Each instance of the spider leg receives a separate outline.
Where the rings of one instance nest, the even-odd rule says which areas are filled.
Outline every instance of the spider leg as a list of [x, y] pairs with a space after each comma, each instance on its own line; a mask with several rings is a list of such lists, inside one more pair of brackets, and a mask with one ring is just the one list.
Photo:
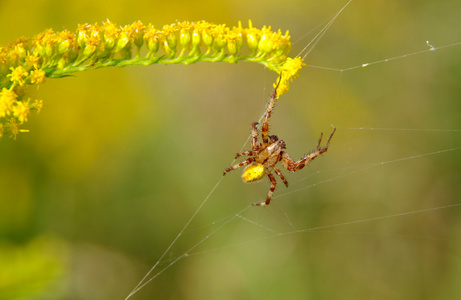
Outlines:
[[264, 206], [269, 205], [271, 198], [276, 186], [276, 181], [274, 176], [268, 171], [267, 171], [268, 173], [267, 174], [271, 182], [271, 186], [269, 190], [269, 192], [267, 198], [265, 202], [255, 203], [252, 205], [257, 206]]
[[326, 152], [327, 152], [330, 141], [334, 134], [336, 130], [336, 128], [334, 128], [333, 132], [332, 132], [327, 141], [324, 147], [320, 147], [321, 142], [323, 134], [320, 135], [320, 138], [315, 151], [305, 156], [299, 160], [295, 161], [289, 157], [289, 156], [286, 152], [282, 152], [282, 165], [288, 170], [292, 172], [295, 172], [304, 168], [307, 164], [318, 156]]
[[267, 108], [262, 128], [261, 133], [264, 148], [265, 147], [267, 146], [269, 141], [268, 137], [269, 125], [269, 120], [274, 106], [275, 100], [277, 97], [277, 89], [281, 81], [282, 75], [281, 77], [281, 73], [277, 84], [272, 94], [268, 108]]
[[281, 171], [276, 167], [274, 165], [272, 168], [278, 176], [279, 176], [286, 186], [287, 187], [288, 187], [288, 183]]
[[235, 158], [237, 158], [241, 156], [254, 156], [255, 152], [254, 154], [254, 151], [242, 151], [244, 152], [240, 152], [236, 154]]
[[[333, 130], [332, 132], [327, 140], [327, 141], [324, 147], [322, 148], [326, 150], [324, 151], [325, 153], [328, 149], [328, 148], [330, 141], [332, 138], [336, 130], [335, 126], [334, 128], [333, 126]], [[317, 150], [321, 149], [318, 147], [320, 147], [321, 139], [322, 135], [319, 140], [319, 142], [317, 146]], [[322, 134], [323, 136], [323, 133]]]
[[223, 177], [227, 173], [231, 171], [241, 167], [249, 164], [255, 160], [254, 157], [251, 157], [247, 159], [226, 169], [224, 170], [223, 175]]
[[260, 149], [261, 145], [257, 138], [258, 138], [258, 133], [257, 128], [258, 122], [253, 122], [252, 125], [252, 149], [253, 151], [257, 151]]

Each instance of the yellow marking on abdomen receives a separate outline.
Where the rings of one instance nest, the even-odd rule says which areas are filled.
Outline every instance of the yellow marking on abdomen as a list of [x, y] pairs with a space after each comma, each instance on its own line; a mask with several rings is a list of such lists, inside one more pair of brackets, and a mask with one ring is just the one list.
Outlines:
[[265, 173], [265, 169], [263, 165], [259, 163], [252, 163], [246, 167], [242, 175], [242, 179], [246, 182], [251, 182], [259, 180], [264, 177]]

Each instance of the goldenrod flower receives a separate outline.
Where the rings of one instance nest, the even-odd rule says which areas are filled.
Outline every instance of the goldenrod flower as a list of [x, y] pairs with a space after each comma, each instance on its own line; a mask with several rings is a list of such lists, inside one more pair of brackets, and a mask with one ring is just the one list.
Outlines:
[[21, 124], [27, 121], [27, 118], [30, 112], [30, 106], [29, 108], [30, 99], [30, 97], [26, 102], [18, 101], [12, 110], [13, 110], [13, 115], [18, 119]]
[[[297, 57], [293, 59], [291, 58], [287, 58], [287, 59], [281, 67], [280, 69], [281, 75], [282, 76], [278, 90], [278, 96], [288, 91], [290, 84], [291, 81], [299, 76], [299, 72], [301, 68], [305, 65], [301, 57]], [[276, 84], [274, 84], [275, 88]]]
[[249, 27], [246, 31], [246, 35], [248, 47], [252, 52], [253, 53], [255, 54], [258, 47], [260, 35], [261, 35], [261, 30], [257, 29], [252, 27], [252, 23], [250, 19], [249, 21]]
[[12, 111], [11, 112], [14, 103], [16, 102], [17, 96], [12, 90], [5, 88], [4, 87], [0, 93], [0, 118], [2, 118], [10, 115]]
[[19, 125], [20, 125], [13, 117], [6, 122], [6, 126], [5, 127], [6, 131], [10, 133], [10, 137], [16, 139], [17, 134], [22, 131], [19, 129]]
[[40, 100], [36, 99], [33, 104], [32, 104], [30, 108], [33, 110], [34, 110], [38, 113], [42, 110], [43, 106], [43, 100]]
[[40, 70], [32, 70], [30, 73], [30, 79], [32, 84], [39, 84], [44, 82], [45, 78], [45, 73], [44, 71], [39, 69]]
[[8, 77], [13, 84], [13, 85], [17, 85], [22, 86], [25, 84], [25, 79], [28, 75], [28, 73], [22, 66], [18, 66], [15, 68], [16, 67], [11, 67], [10, 69], [12, 72], [6, 76]]
[[222, 62], [235, 63], [241, 61], [257, 62], [282, 75], [278, 95], [282, 94], [288, 90], [290, 81], [297, 77], [303, 65], [302, 59], [298, 57], [293, 59], [288, 56], [291, 46], [288, 30], [284, 35], [280, 30], [274, 32], [269, 25], [258, 30], [249, 20], [249, 26], [245, 29], [239, 21], [238, 26], [230, 27], [223, 24], [215, 24], [204, 21], [192, 22], [178, 22], [163, 26], [160, 30], [150, 24], [146, 26], [138, 21], [120, 28], [108, 20], [101, 25], [95, 24], [82, 24], [77, 26], [76, 32], [65, 30], [58, 32], [49, 29], [31, 38], [22, 38], [0, 49], [0, 136], [7, 132], [14, 137], [20, 131], [19, 126], [27, 121], [31, 111], [39, 112], [42, 107], [42, 101], [28, 98], [24, 89], [26, 85], [38, 85], [44, 82], [46, 77], [53, 78], [63, 77], [76, 72], [111, 66], [117, 66], [161, 64], [188, 64], [196, 62]]

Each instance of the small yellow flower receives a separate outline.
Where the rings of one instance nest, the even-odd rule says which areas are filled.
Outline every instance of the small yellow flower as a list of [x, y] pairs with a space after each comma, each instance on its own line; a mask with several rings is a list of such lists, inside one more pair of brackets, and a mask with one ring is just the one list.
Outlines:
[[21, 132], [29, 132], [29, 130], [25, 129], [19, 129], [20, 124], [13, 118], [12, 118], [8, 120], [5, 127], [3, 128], [7, 129], [5, 131], [10, 133], [10, 138], [16, 139], [17, 134], [18, 134]]
[[302, 59], [300, 56], [293, 58], [288, 58], [282, 66], [281, 70], [282, 74], [288, 78], [286, 79], [293, 79], [299, 77], [299, 72], [302, 67], [306, 65], [305, 64]]
[[269, 27], [263, 26], [261, 37], [258, 44], [258, 48], [259, 54], [263, 55], [271, 52], [274, 46], [274, 42], [273, 44], [272, 39], [273, 34], [269, 25]]
[[25, 78], [28, 76], [28, 72], [21, 66], [15, 67], [17, 68], [11, 67], [10, 69], [12, 72], [6, 76], [8, 77], [6, 78], [10, 78], [10, 81], [20, 86], [23, 86], [25, 82]]
[[149, 55], [152, 56], [156, 54], [159, 49], [159, 41], [162, 36], [162, 32], [156, 29], [153, 25], [149, 24], [145, 32], [144, 39], [147, 47], [149, 51]]
[[[277, 97], [285, 93], [289, 89], [291, 81], [296, 78], [299, 77], [299, 72], [301, 68], [305, 65], [301, 57], [297, 56], [299, 57], [293, 58], [288, 58], [282, 66], [280, 70], [281, 76], [282, 76], [277, 92]], [[276, 85], [277, 84], [274, 84], [274, 89]]]
[[163, 41], [163, 45], [165, 50], [169, 57], [173, 57], [176, 55], [177, 39], [176, 33], [177, 31], [177, 24], [173, 24], [169, 25], [166, 25], [162, 28], [164, 40]]
[[243, 44], [243, 40], [242, 35], [243, 37], [243, 31], [241, 27], [234, 27], [233, 29], [228, 32], [227, 31], [226, 37], [229, 54], [234, 55], [236, 55], [240, 50]]
[[68, 52], [70, 48], [74, 46], [75, 41], [75, 37], [70, 31], [66, 30], [63, 31], [58, 33], [57, 36], [57, 41], [58, 45], [57, 52], [59, 54], [64, 54]]
[[100, 39], [100, 29], [98, 25], [96, 24], [89, 25], [91, 24], [79, 24], [77, 27], [77, 34], [76, 41], [79, 47], [83, 49], [84, 49], [88, 42], [87, 42], [90, 37], [94, 38], [93, 39], [91, 43], [90, 41], [90, 45], [94, 44], [94, 41]]
[[179, 24], [178, 22], [179, 34], [179, 41], [180, 45], [184, 48], [186, 48], [188, 47], [191, 40], [191, 36], [190, 31], [192, 27], [191, 23], [189, 22], [180, 22]]
[[193, 48], [194, 47], [198, 47], [200, 45], [201, 39], [201, 34], [200, 29], [199, 31], [197, 24], [193, 30], [191, 38]]
[[30, 73], [30, 79], [32, 84], [39, 84], [44, 82], [45, 80], [45, 75], [46, 75], [44, 71], [40, 69], [36, 70], [32, 70]]
[[226, 36], [227, 34], [227, 28], [225, 24], [221, 24], [216, 26], [212, 29], [212, 33], [214, 38], [214, 43], [213, 45], [217, 51], [221, 51], [227, 44]]
[[9, 51], [5, 48], [0, 46], [0, 74], [4, 74], [8, 72], [8, 66], [10, 57], [9, 57], [8, 53]]
[[86, 42], [85, 47], [83, 53], [83, 57], [86, 58], [87, 58], [94, 54], [99, 47], [101, 43], [101, 39], [99, 35], [92, 35], [88, 37], [85, 42]]
[[19, 50], [17, 45], [16, 45], [11, 49], [10, 50], [8, 56], [8, 58], [11, 63], [11, 65], [15, 65], [18, 64], [19, 60], [21, 55], [20, 54], [21, 50], [20, 49]]
[[215, 26], [216, 25], [203, 21], [201, 21], [196, 24], [196, 30], [198, 34], [200, 34], [203, 41], [205, 45], [208, 49], [208, 52], [211, 48], [212, 43], [213, 45], [213, 39], [212, 30]]
[[11, 53], [12, 56], [16, 56], [15, 60], [14, 58], [15, 61], [19, 59], [23, 58], [27, 56], [27, 51], [24, 46], [24, 44], [22, 41], [14, 46], [14, 48]]
[[135, 34], [135, 30], [131, 25], [127, 25], [123, 27], [118, 40], [115, 51], [118, 52], [128, 48], [131, 46], [131, 43], [134, 39]]
[[143, 38], [146, 27], [141, 21], [136, 21], [131, 25], [133, 32], [133, 40], [134, 44], [138, 47], [139, 50], [143, 44]]
[[57, 46], [61, 41], [61, 40], [55, 33], [52, 29], [48, 29], [42, 33], [38, 34], [34, 39], [36, 43], [37, 47], [37, 51], [40, 56], [42, 56], [43, 60], [45, 60], [52, 59], [53, 55], [58, 51]]
[[257, 50], [259, 42], [260, 34], [261, 31], [259, 29], [255, 28], [253, 28], [251, 20], [249, 20], [249, 28], [247, 29], [246, 30], [247, 44], [249, 49], [253, 52], [254, 52]]
[[37, 53], [33, 53], [35, 54], [28, 54], [25, 58], [25, 65], [31, 68], [38, 69], [39, 69], [41, 58], [39, 54]]
[[108, 51], [114, 48], [116, 42], [120, 35], [120, 29], [114, 24], [107, 20], [108, 21], [103, 23], [104, 27], [104, 37], [105, 49]]
[[27, 122], [28, 115], [30, 114], [30, 108], [29, 106], [30, 98], [25, 102], [21, 101], [17, 101], [15, 106], [13, 106], [13, 115], [19, 120], [20, 124], [23, 124], [25, 122]]
[[10, 118], [6, 124], [7, 131], [10, 133], [10, 138], [16, 139], [17, 134], [20, 132], [19, 127], [19, 125], [14, 118]]
[[36, 110], [37, 113], [40, 113], [43, 108], [43, 100], [39, 100], [37, 98], [31, 108], [35, 110]]
[[17, 96], [15, 92], [9, 89], [5, 88], [4, 87], [0, 93], [0, 117], [4, 117], [10, 114], [14, 103], [16, 102]]

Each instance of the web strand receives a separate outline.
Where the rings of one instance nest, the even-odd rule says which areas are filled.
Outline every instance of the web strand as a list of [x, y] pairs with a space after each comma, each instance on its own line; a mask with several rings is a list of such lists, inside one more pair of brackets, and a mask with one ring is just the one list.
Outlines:
[[[176, 243], [177, 241], [195, 218], [199, 212], [206, 203], [224, 178], [222, 176], [215, 185], [210, 192], [201, 203], [194, 213], [193, 213], [191, 217], [186, 223], [179, 233], [154, 265], [146, 274], [138, 284], [133, 290], [125, 299], [128, 299], [153, 279], [156, 275], [148, 280], [146, 280], [149, 276], [163, 259], [165, 256]], [[166, 269], [180, 259], [180, 257], [165, 268]], [[163, 270], [160, 272], [163, 272], [164, 268]]]
[[[405, 58], [430, 52], [434, 52], [438, 50], [449, 48], [461, 45], [461, 42], [453, 43], [441, 46], [435, 47], [431, 45], [429, 49], [427, 49], [406, 54], [396, 56], [388, 58], [362, 64], [349, 67], [345, 68], [336, 68], [320, 66], [312, 65], [307, 65], [307, 67], [325, 70], [337, 71], [341, 72], [348, 71], [356, 69], [368, 67], [374, 65], [393, 61]], [[427, 45], [427, 40], [426, 43]]]
[[[351, 225], [371, 222], [381, 220], [394, 218], [429, 212], [450, 208], [461, 207], [461, 203], [456, 203], [458, 204], [454, 204], [430, 208], [406, 212], [382, 216], [351, 221], [328, 225], [296, 230], [277, 233], [270, 235], [234, 244], [198, 252], [190, 253], [189, 256], [193, 256], [205, 254], [235, 247], [245, 246], [249, 244], [255, 243], [261, 241], [275, 238], [290, 235], [303, 233], [317, 231], [321, 231], [323, 232], [327, 229], [346, 226]], [[251, 220], [247, 219], [248, 222], [257, 226], [263, 226]]]
[[346, 127], [342, 128], [337, 129], [354, 130], [361, 130], [382, 131], [409, 131], [434, 132], [461, 132], [461, 129], [447, 129], [427, 128], [429, 129], [421, 128], [384, 128], [364, 127]]
[[[322, 38], [324, 35], [333, 24], [346, 7], [353, 1], [349, 0], [329, 21], [312, 40], [299, 52], [297, 56], [299, 56], [303, 55], [303, 60], [308, 56]], [[305, 52], [304, 54], [302, 53]]]
[[[126, 299], [128, 299], [161, 274], [166, 270], [175, 264], [180, 260], [189, 256], [189, 253], [199, 246], [219, 231], [236, 218], [240, 216], [243, 212], [250, 208], [252, 206], [248, 206], [236, 214], [203, 238], [197, 243], [195, 244], [180, 256], [173, 260], [166, 266], [159, 271], [154, 275], [148, 278], [148, 277], [159, 263], [160, 263], [165, 255], [165, 253], [150, 270], [143, 279], [129, 295]], [[178, 236], [174, 241], [168, 248], [165, 252], [169, 251], [178, 238]], [[190, 222], [188, 222], [187, 227], [189, 226]], [[183, 229], [181, 233], [184, 231]]]
[[323, 184], [327, 183], [352, 175], [368, 170], [372, 168], [393, 163], [400, 162], [413, 159], [440, 154], [453, 151], [461, 150], [461, 147], [452, 148], [436, 151], [418, 155], [410, 156], [382, 162], [374, 164], [363, 166], [356, 166], [357, 170], [352, 171], [347, 173], [344, 173], [334, 177], [325, 180], [319, 181], [313, 184], [297, 189], [295, 189], [289, 192], [277, 195], [278, 196], [273, 197], [274, 199], [286, 196], [290, 194], [294, 193], [310, 188]]

